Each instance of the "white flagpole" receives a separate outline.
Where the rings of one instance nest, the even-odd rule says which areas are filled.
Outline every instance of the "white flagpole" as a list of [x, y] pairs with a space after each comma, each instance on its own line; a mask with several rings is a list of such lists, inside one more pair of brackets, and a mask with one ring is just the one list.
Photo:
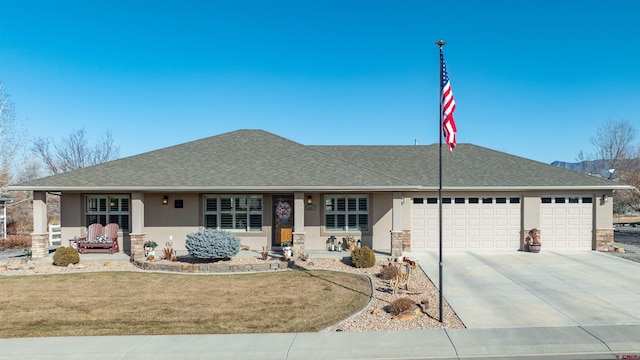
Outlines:
[[[442, 211], [442, 177], [443, 173], [442, 158], [443, 135], [442, 98], [442, 64], [440, 58], [439, 65], [439, 82], [438, 86], [440, 95], [439, 118], [439, 174], [439, 190], [438, 194], [439, 214], [439, 322], [443, 323], [443, 260], [442, 251], [443, 239], [442, 230], [443, 226]], [[440, 39], [436, 44], [442, 53], [442, 48], [447, 43]]]

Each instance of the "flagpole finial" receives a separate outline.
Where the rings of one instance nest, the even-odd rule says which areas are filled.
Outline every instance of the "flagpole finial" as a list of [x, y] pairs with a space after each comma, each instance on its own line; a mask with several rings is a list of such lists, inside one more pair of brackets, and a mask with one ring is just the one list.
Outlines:
[[442, 40], [439, 40], [438, 42], [434, 43], [441, 48], [442, 47], [446, 45], [446, 42], [441, 39]]

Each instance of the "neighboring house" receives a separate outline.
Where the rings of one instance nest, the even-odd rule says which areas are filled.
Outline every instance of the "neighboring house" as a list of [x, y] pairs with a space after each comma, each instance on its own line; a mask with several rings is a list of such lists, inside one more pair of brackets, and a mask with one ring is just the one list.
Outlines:
[[[230, 229], [251, 249], [279, 248], [284, 240], [293, 240], [294, 252], [327, 249], [327, 239], [333, 236], [339, 239], [351, 234], [376, 251], [399, 254], [403, 251], [437, 251], [439, 242], [438, 222], [439, 146], [306, 146], [261, 130], [240, 130], [11, 186], [12, 190], [34, 190], [34, 256], [46, 256], [43, 240], [47, 235], [46, 192], [61, 194], [62, 240], [85, 236], [88, 224], [117, 222], [121, 229], [121, 250], [141, 253], [143, 241], [154, 240], [163, 247], [171, 238], [175, 249], [184, 251], [186, 234], [206, 228]], [[538, 228], [544, 249], [610, 250], [613, 238], [612, 191], [631, 186], [575, 172], [469, 144], [459, 144], [451, 154], [443, 153], [443, 248], [448, 249], [521, 250], [527, 231]]]

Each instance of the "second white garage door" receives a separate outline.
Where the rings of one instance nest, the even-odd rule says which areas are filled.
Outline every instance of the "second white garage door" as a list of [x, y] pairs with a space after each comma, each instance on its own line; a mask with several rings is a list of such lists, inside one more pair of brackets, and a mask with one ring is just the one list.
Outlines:
[[573, 249], [588, 250], [592, 249], [593, 200], [592, 197], [569, 196], [554, 196], [552, 197], [541, 197], [541, 203], [540, 224], [541, 240], [543, 248], [558, 249]]
[[[518, 249], [520, 232], [520, 197], [492, 196], [486, 197], [443, 197], [443, 248], [452, 249]], [[439, 246], [438, 197], [415, 197], [412, 204], [412, 229], [411, 233], [412, 251], [420, 251], [437, 250]]]

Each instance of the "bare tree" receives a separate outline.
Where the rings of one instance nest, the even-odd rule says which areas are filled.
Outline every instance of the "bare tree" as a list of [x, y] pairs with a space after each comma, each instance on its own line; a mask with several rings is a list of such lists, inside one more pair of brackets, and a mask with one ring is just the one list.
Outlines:
[[13, 163], [21, 145], [20, 138], [21, 124], [16, 120], [15, 105], [11, 100], [9, 95], [4, 88], [4, 84], [0, 81], [0, 195], [5, 194], [7, 186], [12, 183], [17, 175], [17, 171], [11, 171]]
[[635, 211], [640, 211], [640, 146], [637, 146], [635, 151], [632, 152], [633, 155], [625, 161], [620, 163], [619, 170], [618, 172], [620, 180], [627, 184], [634, 186], [636, 188], [632, 190], [627, 190], [617, 191], [614, 197], [614, 201], [618, 200], [618, 204], [622, 207], [628, 207]]
[[617, 191], [614, 195], [614, 205], [616, 212], [628, 207], [640, 211], [640, 176], [640, 147], [633, 143], [638, 132], [628, 120], [619, 119], [618, 121], [610, 120], [604, 125], [598, 128], [595, 135], [591, 137], [590, 141], [594, 148], [593, 153], [587, 154], [581, 151], [578, 155], [579, 161], [583, 161], [587, 171], [593, 174], [599, 174], [608, 178], [613, 178], [617, 180], [636, 187], [636, 190], [627, 190]]
[[598, 128], [596, 134], [589, 139], [594, 148], [594, 153], [591, 157], [595, 160], [604, 160], [604, 165], [606, 170], [611, 169], [616, 169], [621, 162], [631, 158], [633, 149], [633, 142], [638, 132], [629, 121], [621, 119], [617, 120], [609, 120], [605, 125]]
[[115, 146], [111, 132], [108, 130], [100, 140], [91, 146], [86, 137], [86, 133], [84, 129], [80, 129], [74, 131], [67, 136], [56, 142], [49, 138], [40, 137], [35, 139], [32, 150], [37, 157], [42, 161], [45, 168], [50, 174], [57, 174], [98, 164], [117, 159], [119, 155], [119, 147]]

